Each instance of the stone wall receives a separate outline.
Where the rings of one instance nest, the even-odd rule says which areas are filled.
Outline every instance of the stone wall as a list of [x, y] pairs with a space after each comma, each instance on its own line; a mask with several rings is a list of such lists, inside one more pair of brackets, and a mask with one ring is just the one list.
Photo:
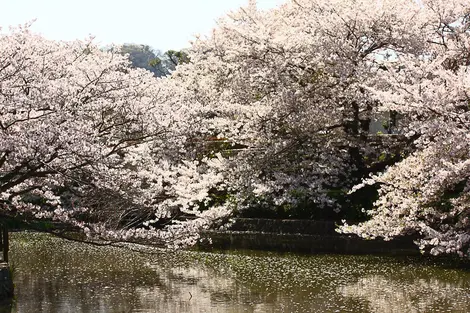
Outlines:
[[398, 255], [420, 255], [419, 251], [413, 243], [413, 238], [401, 238], [390, 241], [376, 240], [366, 240], [354, 235], [343, 235], [335, 232], [335, 223], [331, 221], [287, 220], [253, 219], [236, 219], [234, 223], [228, 230], [220, 231], [207, 231], [202, 236], [211, 239], [212, 244], [199, 246], [203, 249], [247, 249], [307, 253], [367, 254]]
[[0, 301], [6, 300], [7, 299], [11, 299], [13, 296], [13, 283], [9, 266], [7, 263], [0, 263]]
[[336, 225], [334, 221], [324, 221], [304, 220], [282, 219], [267, 219], [245, 218], [236, 218], [230, 228], [231, 231], [246, 231], [270, 233], [283, 234], [295, 234], [318, 235], [337, 235], [336, 229]]

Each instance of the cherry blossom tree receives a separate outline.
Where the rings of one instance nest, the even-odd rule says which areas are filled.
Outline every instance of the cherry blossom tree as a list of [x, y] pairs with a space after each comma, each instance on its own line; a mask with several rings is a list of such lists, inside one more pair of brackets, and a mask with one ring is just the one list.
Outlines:
[[[210, 37], [196, 39], [188, 53], [189, 63], [178, 65], [170, 77], [155, 79], [148, 72], [131, 68], [125, 58], [116, 53], [101, 51], [91, 41], [67, 43], [48, 41], [22, 28], [0, 37], [0, 99], [1, 103], [0, 192], [4, 214], [53, 218], [79, 226], [90, 234], [118, 240], [140, 238], [168, 244], [181, 245], [194, 243], [200, 230], [223, 222], [233, 211], [274, 206], [290, 208], [307, 204], [325, 212], [317, 216], [338, 218], [347, 206], [354, 206], [351, 199], [367, 185], [378, 189], [378, 198], [369, 214], [370, 220], [355, 226], [344, 225], [340, 230], [371, 238], [379, 236], [387, 239], [409, 233], [418, 233], [420, 247], [433, 253], [456, 253], [469, 256], [469, 104], [468, 92], [469, 38], [468, 5], [462, 0], [425, 0], [417, 2], [408, 0], [292, 0], [279, 8], [268, 11], [257, 11], [255, 1], [221, 19]], [[372, 136], [369, 127], [374, 116], [384, 112], [400, 116], [399, 136]], [[368, 161], [381, 154], [395, 155], [381, 164]], [[404, 148], [392, 138], [400, 137], [411, 147]], [[355, 198], [365, 203], [371, 200], [360, 194]]]
[[[51, 41], [30, 32], [29, 26], [12, 29], [0, 35], [0, 200], [2, 216], [29, 221], [40, 218], [52, 219], [79, 227], [91, 236], [100, 236], [105, 239], [128, 240], [138, 237], [152, 239], [155, 243], [175, 245], [193, 243], [200, 229], [226, 212], [215, 207], [209, 212], [201, 212], [193, 209], [191, 203], [205, 199], [204, 190], [221, 180], [211, 168], [217, 168], [217, 160], [186, 158], [184, 133], [190, 125], [187, 108], [171, 101], [174, 90], [170, 81], [163, 83], [144, 70], [130, 68], [125, 57], [113, 52], [102, 51], [90, 41], [60, 42]], [[131, 219], [139, 219], [140, 223], [134, 223]]]
[[[373, 169], [363, 160], [377, 153], [369, 134], [369, 126], [378, 102], [364, 84], [371, 78], [376, 64], [370, 61], [388, 46], [397, 46], [410, 41], [408, 25], [416, 9], [407, 1], [389, 1], [381, 5], [371, 1], [357, 2], [343, 1], [293, 1], [278, 9], [269, 11], [258, 11], [253, 3], [221, 19], [210, 37], [197, 39], [190, 50], [191, 63], [179, 67], [172, 76], [187, 92], [185, 101], [192, 101], [199, 111], [198, 136], [202, 138], [215, 138], [230, 161], [229, 184], [238, 209], [253, 207], [276, 206], [293, 207], [305, 204], [317, 208], [309, 214], [337, 219], [337, 213], [345, 203], [347, 190]], [[391, 11], [380, 9], [386, 6], [392, 6]]]
[[429, 251], [433, 254], [456, 253], [470, 258], [470, 210], [469, 206], [470, 174], [469, 130], [470, 125], [469, 88], [469, 60], [470, 38], [469, 7], [466, 1], [443, 1], [433, 0], [420, 2], [413, 21], [417, 45], [411, 45], [408, 50], [393, 49], [393, 57], [373, 60], [378, 64], [376, 77], [368, 83], [370, 89], [380, 101], [382, 110], [394, 110], [409, 121], [404, 130], [408, 135], [419, 138], [414, 142], [419, 150], [381, 174], [373, 176], [363, 183], [380, 185], [379, 198], [370, 214], [370, 220], [357, 226], [345, 226], [341, 230], [356, 233], [369, 238], [380, 236], [386, 239], [408, 233], [418, 233], [421, 239], [416, 241], [423, 251]]
[[[387, 238], [412, 232], [420, 234], [419, 244], [423, 248], [430, 246], [433, 254], [442, 252], [468, 254], [469, 233], [468, 206], [468, 100], [466, 89], [468, 58], [468, 9], [464, 1], [454, 1], [450, 4], [437, 0], [416, 2], [404, 0], [364, 1], [331, 1], [295, 0], [278, 9], [265, 12], [257, 10], [254, 2], [222, 19], [209, 38], [196, 40], [190, 53], [191, 64], [180, 66], [172, 77], [186, 92], [185, 99], [197, 107], [199, 138], [206, 138], [209, 143], [224, 142], [217, 146], [227, 161], [228, 190], [238, 209], [255, 205], [294, 205], [305, 199], [321, 208], [339, 208], [331, 190], [348, 190], [363, 177], [381, 171], [362, 160], [379, 152], [370, 142], [368, 126], [373, 114], [392, 111], [400, 116], [402, 133], [415, 152], [403, 150], [394, 161], [405, 159], [369, 180], [363, 185], [375, 185], [379, 190], [379, 198], [370, 214], [371, 220], [358, 226], [341, 228], [346, 232], [354, 232], [366, 237], [381, 236]], [[389, 153], [395, 146], [379, 147]]]

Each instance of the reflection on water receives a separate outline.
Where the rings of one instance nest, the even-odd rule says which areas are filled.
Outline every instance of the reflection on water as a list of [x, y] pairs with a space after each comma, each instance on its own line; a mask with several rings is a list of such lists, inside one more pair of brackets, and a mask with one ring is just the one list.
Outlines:
[[150, 254], [112, 247], [97, 247], [66, 241], [43, 234], [27, 233], [14, 233], [11, 244], [11, 258], [15, 267], [14, 278], [17, 300], [11, 309], [5, 307], [3, 312], [39, 313], [152, 312], [180, 312], [184, 313], [207, 312], [235, 313], [242, 312], [423, 312], [470, 312], [470, 275], [468, 271], [447, 269], [389, 258], [364, 256], [309, 256], [281, 255], [270, 253], [214, 253], [179, 251], [154, 251]]
[[[390, 279], [380, 275], [371, 275], [363, 278], [360, 278], [358, 282], [347, 286], [338, 287], [339, 292], [348, 297], [354, 297], [367, 300], [373, 312], [394, 313], [400, 313], [407, 312], [411, 313], [430, 312], [470, 312], [470, 290], [467, 276], [467, 283], [459, 279], [451, 283], [447, 281], [443, 281], [438, 278], [403, 277]], [[393, 302], [393, 306], [389, 305]]]

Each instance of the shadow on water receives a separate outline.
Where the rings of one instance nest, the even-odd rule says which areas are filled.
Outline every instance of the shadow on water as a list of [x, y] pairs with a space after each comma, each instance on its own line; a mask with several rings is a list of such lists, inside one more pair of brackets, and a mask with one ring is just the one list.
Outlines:
[[12, 308], [6, 307], [2, 312], [43, 313], [174, 312], [228, 312], [410, 312], [470, 312], [470, 274], [467, 270], [443, 267], [439, 262], [371, 256], [347, 256], [329, 255], [307, 256], [261, 252], [239, 252], [213, 253], [190, 251], [167, 251], [157, 250], [150, 253], [141, 253], [122, 248], [110, 247], [96, 247], [84, 244], [70, 242], [43, 234], [31, 233], [14, 233], [11, 242], [11, 258], [15, 268], [14, 277], [16, 300]]

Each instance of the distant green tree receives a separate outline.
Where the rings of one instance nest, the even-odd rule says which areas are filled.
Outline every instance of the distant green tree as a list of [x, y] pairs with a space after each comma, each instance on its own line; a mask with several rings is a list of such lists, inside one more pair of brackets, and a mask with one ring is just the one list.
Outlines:
[[131, 62], [134, 67], [147, 69], [157, 77], [168, 76], [175, 69], [178, 64], [189, 62], [188, 54], [184, 51], [169, 50], [163, 53], [159, 50], [156, 50], [147, 45], [135, 44], [124, 44], [121, 48], [121, 54], [128, 54]]

